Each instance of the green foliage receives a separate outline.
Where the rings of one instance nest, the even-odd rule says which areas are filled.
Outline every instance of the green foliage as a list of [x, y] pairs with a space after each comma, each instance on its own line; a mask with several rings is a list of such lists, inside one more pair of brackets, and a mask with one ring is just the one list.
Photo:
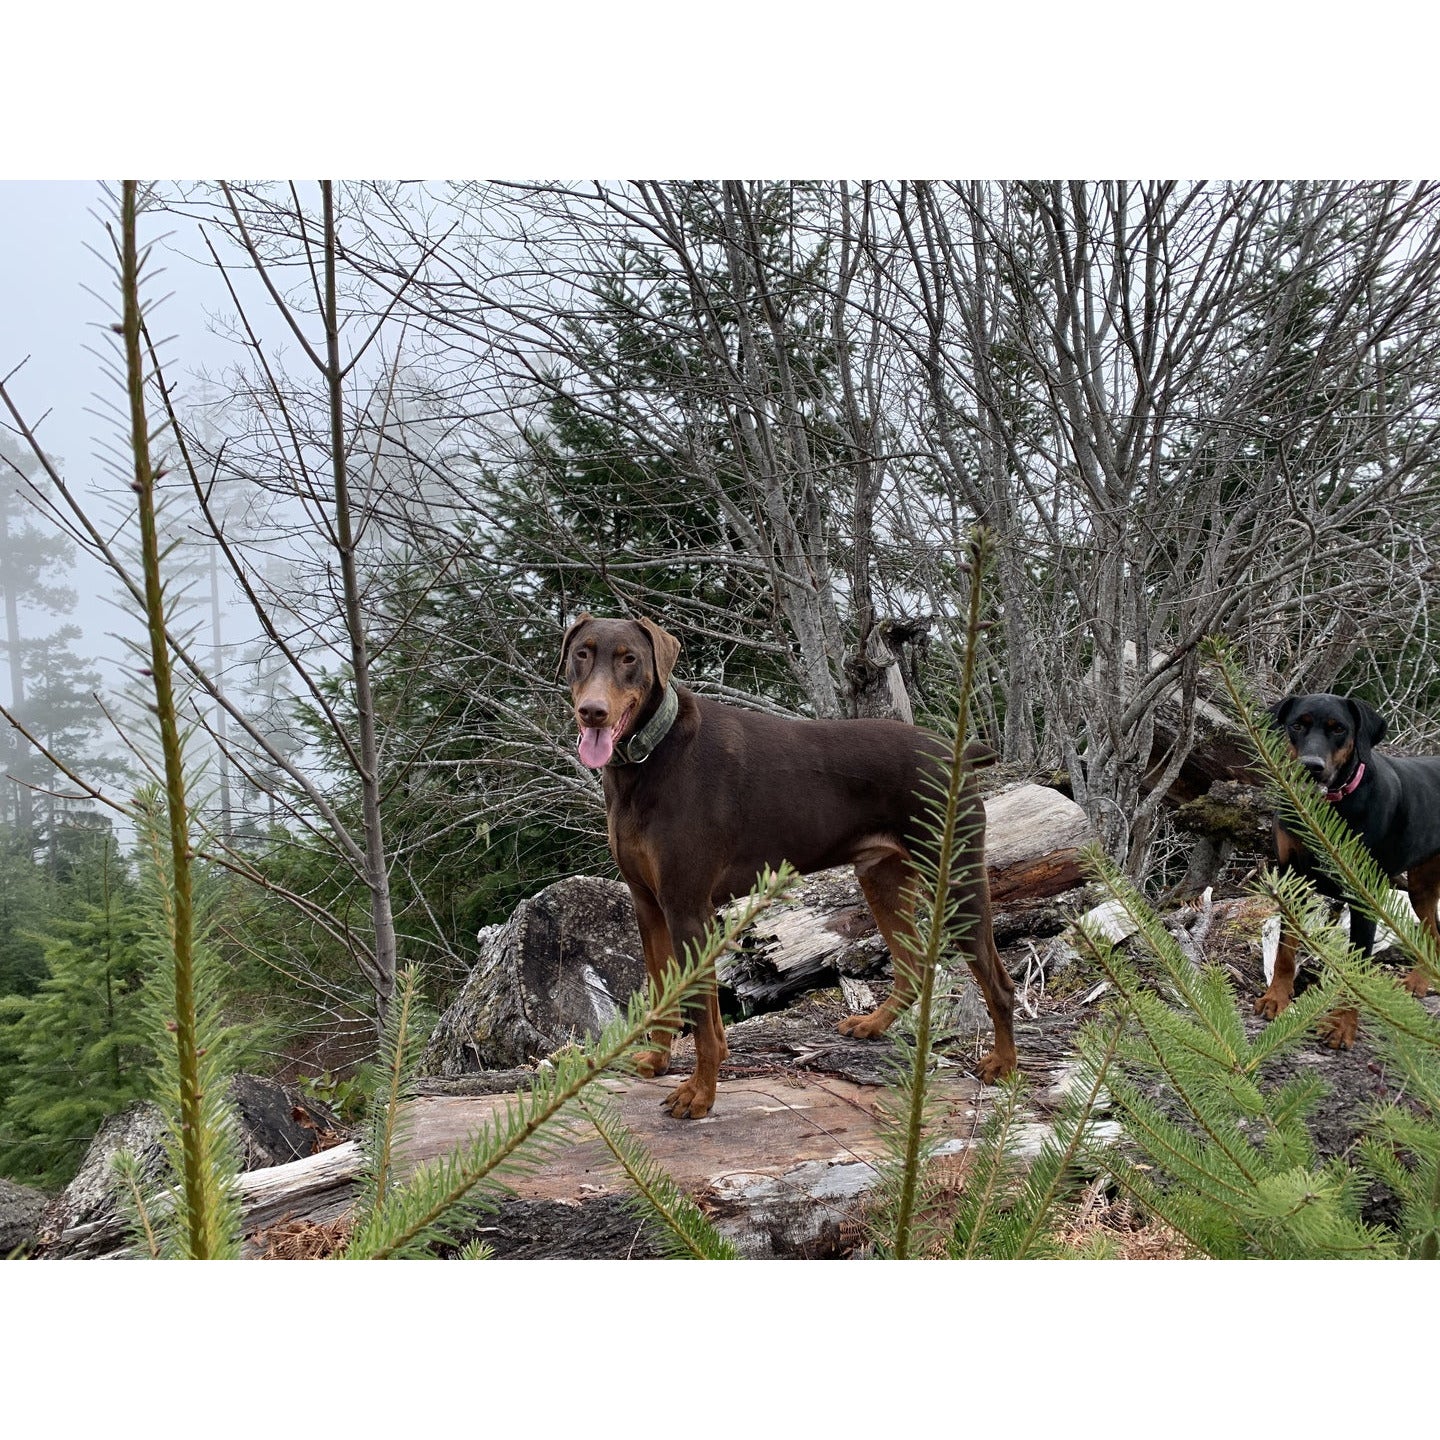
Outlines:
[[[144, 993], [144, 1016], [154, 1068], [152, 1093], [164, 1112], [170, 1176], [157, 1196], [148, 1197], [150, 1221], [166, 1258], [233, 1258], [239, 1254], [239, 1211], [233, 1183], [240, 1166], [234, 1139], [234, 1117], [227, 1098], [228, 1077], [238, 1068], [238, 1036], [223, 1024], [220, 984], [224, 972], [209, 936], [209, 915], [203, 892], [192, 912], [187, 993], [182, 995], [176, 981], [176, 928], [179, 923], [164, 808], [157, 790], [150, 788], [137, 797], [141, 867], [141, 898], [147, 977]], [[183, 1053], [179, 1013], [188, 1007], [192, 1051]]]
[[162, 1253], [194, 1258], [225, 1258], [238, 1255], [238, 1206], [233, 1183], [238, 1170], [233, 1119], [225, 1100], [227, 1038], [219, 1023], [217, 965], [206, 940], [204, 915], [197, 906], [194, 853], [188, 797], [194, 786], [185, 764], [185, 735], [180, 728], [167, 619], [172, 599], [162, 574], [146, 385], [160, 378], [147, 372], [139, 280], [145, 259], [137, 246], [138, 185], [128, 180], [122, 186], [119, 254], [124, 370], [129, 416], [129, 448], [137, 502], [150, 675], [163, 765], [164, 791], [153, 789], [136, 797], [135, 814], [140, 837], [142, 887], [155, 964], [147, 991], [158, 1067], [157, 1094], [167, 1121], [167, 1151], [174, 1180], [173, 1203], [163, 1212], [173, 1227], [162, 1241]]
[[412, 1094], [416, 1068], [431, 1017], [422, 1017], [419, 992], [419, 973], [415, 966], [406, 966], [397, 976], [396, 995], [387, 1011], [377, 1067], [372, 1071], [373, 1087], [361, 1142], [364, 1157], [360, 1173], [360, 1185], [355, 1207], [355, 1229], [363, 1231], [385, 1206], [395, 1185], [395, 1148], [406, 1132], [402, 1102]]
[[99, 1122], [149, 1093], [148, 1067], [150, 1058], [142, 1018], [141, 981], [145, 965], [140, 913], [131, 887], [125, 885], [74, 919], [54, 917], [40, 940], [47, 977], [33, 994], [0, 998], [0, 1171], [19, 1181], [56, 1189], [70, 1180]]
[[35, 864], [28, 843], [21, 843], [14, 830], [0, 827], [0, 995], [28, 995], [36, 989], [47, 974], [44, 952], [44, 930], [55, 899], [53, 887], [47, 883], [43, 870]]
[[955, 912], [952, 887], [967, 883], [965, 837], [959, 821], [961, 803], [974, 788], [968, 777], [965, 751], [981, 630], [982, 578], [990, 557], [990, 539], [986, 531], [977, 530], [970, 546], [970, 599], [962, 677], [945, 785], [937, 789], [927, 843], [915, 848], [918, 887], [915, 906], [917, 930], [915, 953], [894, 955], [897, 985], [907, 967], [919, 984], [911, 1033], [896, 1035], [897, 1056], [894, 1092], [878, 1109], [886, 1151], [880, 1164], [873, 1233], [877, 1252], [901, 1258], [928, 1253], [932, 1246], [915, 1228], [934, 1210], [935, 1198], [929, 1179], [936, 1140], [930, 1081], [933, 1047], [932, 1018], [937, 974], [943, 959], [964, 936]]
[[1095, 1030], [1081, 1037], [1090, 1084], [1104, 1070], [1104, 1085], [1127, 1138], [1145, 1158], [1139, 1163], [1114, 1154], [1106, 1163], [1118, 1184], [1184, 1236], [1198, 1251], [1216, 1258], [1380, 1258], [1394, 1250], [1390, 1237], [1359, 1219], [1359, 1185], [1346, 1164], [1319, 1161], [1305, 1121], [1323, 1090], [1311, 1074], [1279, 1085], [1265, 1080], [1266, 1063], [1299, 1045], [1316, 1019], [1336, 1002], [1334, 983], [1315, 984], [1252, 1041], [1247, 1039], [1240, 1004], [1225, 972], [1218, 965], [1196, 969], [1141, 896], [1097, 849], [1088, 856], [1090, 868], [1135, 923], [1144, 966], [1082, 926], [1080, 941], [1111, 982], [1124, 1025], [1115, 1035], [1113, 1062], [1099, 1052]]
[[1027, 1160], [1020, 1157], [1026, 1090], [1018, 1075], [1007, 1078], [971, 1152], [963, 1189], [948, 1217], [950, 1229], [945, 1252], [950, 1258], [1024, 1259], [1053, 1258], [1063, 1254], [1053, 1235], [1058, 1220], [1062, 1220], [1083, 1174], [1105, 1164], [1109, 1138], [1099, 1130], [1099, 1114], [1106, 1102], [1105, 1079], [1114, 1051], [1115, 1029], [1099, 1038], [1099, 1061], [1082, 1077], [1085, 1083], [1069, 1086], [1036, 1154]]

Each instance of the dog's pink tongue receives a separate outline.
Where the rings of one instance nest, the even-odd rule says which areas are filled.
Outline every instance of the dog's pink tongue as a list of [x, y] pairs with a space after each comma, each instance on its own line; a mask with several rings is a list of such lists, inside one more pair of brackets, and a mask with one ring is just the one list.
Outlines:
[[578, 747], [579, 757], [584, 764], [592, 768], [603, 768], [609, 761], [614, 751], [614, 728], [604, 728], [584, 727], [581, 731]]

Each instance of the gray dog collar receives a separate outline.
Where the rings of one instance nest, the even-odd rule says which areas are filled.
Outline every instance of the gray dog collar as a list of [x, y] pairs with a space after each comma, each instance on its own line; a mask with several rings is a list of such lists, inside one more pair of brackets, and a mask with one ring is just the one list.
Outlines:
[[650, 756], [669, 732], [678, 714], [678, 698], [673, 686], [667, 685], [660, 705], [656, 712], [640, 730], [616, 743], [609, 765], [641, 764]]

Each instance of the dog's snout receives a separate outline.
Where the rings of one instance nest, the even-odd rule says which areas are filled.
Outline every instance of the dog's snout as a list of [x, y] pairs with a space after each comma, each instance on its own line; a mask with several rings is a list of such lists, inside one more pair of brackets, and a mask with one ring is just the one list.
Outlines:
[[583, 724], [591, 728], [605, 728], [609, 722], [609, 707], [603, 699], [593, 698], [585, 698], [577, 705], [577, 713]]
[[1311, 754], [1303, 754], [1298, 758], [1312, 778], [1318, 779], [1323, 776], [1326, 769], [1326, 762], [1324, 757]]

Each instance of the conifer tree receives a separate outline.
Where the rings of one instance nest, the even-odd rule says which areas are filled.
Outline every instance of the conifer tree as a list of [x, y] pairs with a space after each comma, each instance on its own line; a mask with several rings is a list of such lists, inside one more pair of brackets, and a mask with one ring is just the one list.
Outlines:
[[49, 931], [41, 940], [47, 975], [33, 995], [0, 998], [0, 1169], [13, 1178], [55, 1189], [70, 1179], [100, 1121], [148, 1093], [150, 1056], [142, 1016], [141, 985], [145, 963], [133, 888], [108, 870], [102, 904], [82, 906], [78, 919], [50, 918]]

